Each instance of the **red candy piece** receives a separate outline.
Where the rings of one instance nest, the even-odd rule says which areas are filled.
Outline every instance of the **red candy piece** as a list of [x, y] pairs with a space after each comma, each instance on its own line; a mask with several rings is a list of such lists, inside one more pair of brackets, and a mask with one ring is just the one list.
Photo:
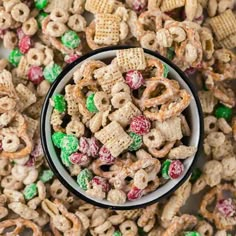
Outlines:
[[108, 192], [110, 188], [109, 184], [106, 179], [99, 176], [95, 176], [91, 181], [92, 185], [97, 185], [102, 187], [103, 192]]
[[127, 197], [129, 198], [127, 199], [131, 201], [136, 200], [141, 198], [143, 193], [143, 190], [136, 188], [138, 187], [134, 187], [128, 192]]
[[127, 84], [128, 84], [130, 88], [135, 90], [141, 87], [144, 83], [144, 79], [142, 75], [139, 71], [134, 70], [130, 70], [132, 71], [127, 72], [125, 79]]
[[151, 123], [150, 122], [145, 116], [141, 115], [139, 116], [137, 116], [132, 119], [130, 125], [130, 130], [135, 133], [140, 135], [144, 135], [144, 134], [148, 133], [151, 127]]
[[42, 68], [38, 66], [34, 66], [30, 67], [30, 68], [28, 72], [28, 78], [32, 83], [36, 85], [40, 84], [43, 80], [44, 79], [43, 72]]
[[107, 164], [113, 164], [115, 161], [115, 157], [113, 157], [108, 149], [104, 146], [102, 146], [99, 152], [99, 157], [101, 161]]
[[86, 154], [89, 148], [89, 139], [85, 137], [81, 137], [80, 140], [79, 146], [79, 150], [83, 153]]
[[175, 161], [172, 161], [169, 167], [168, 173], [171, 179], [175, 179], [179, 178], [182, 174], [184, 170], [184, 166], [181, 161], [177, 160], [173, 160]]
[[188, 76], [190, 76], [196, 73], [197, 69], [192, 67], [189, 67], [189, 68], [185, 70], [185, 74]]
[[132, 4], [133, 4], [133, 10], [139, 13], [145, 10], [145, 9], [147, 5], [147, 1], [145, 0], [134, 0]]
[[82, 153], [76, 153], [78, 152], [71, 154], [69, 158], [70, 162], [73, 164], [77, 164], [81, 166], [87, 166], [89, 164], [90, 160], [90, 158], [86, 155]]
[[93, 137], [90, 139], [85, 137], [81, 137], [80, 140], [79, 150], [83, 153], [93, 157], [97, 156], [99, 151], [99, 144], [97, 140]]
[[27, 162], [26, 162], [25, 166], [30, 167], [35, 166], [36, 160], [36, 158], [31, 156]]
[[28, 52], [28, 51], [31, 47], [32, 46], [32, 42], [29, 36], [26, 35], [24, 36], [19, 40], [19, 44], [18, 44], [20, 52], [24, 54]]
[[68, 63], [72, 63], [73, 62], [81, 56], [77, 54], [73, 54], [71, 55], [66, 55], [64, 59], [65, 62]]
[[0, 29], [0, 37], [2, 40], [6, 32], [6, 30], [4, 30]]
[[23, 28], [18, 28], [16, 32], [19, 40], [21, 40], [25, 35], [22, 29]]
[[216, 206], [216, 207], [221, 214], [226, 217], [231, 217], [235, 215], [236, 213], [236, 207], [231, 198], [227, 198], [229, 199], [223, 199], [218, 202]]
[[34, 146], [34, 147], [30, 155], [31, 155], [31, 157], [37, 158], [37, 157], [45, 155], [44, 154], [40, 139], [38, 139], [35, 145]]

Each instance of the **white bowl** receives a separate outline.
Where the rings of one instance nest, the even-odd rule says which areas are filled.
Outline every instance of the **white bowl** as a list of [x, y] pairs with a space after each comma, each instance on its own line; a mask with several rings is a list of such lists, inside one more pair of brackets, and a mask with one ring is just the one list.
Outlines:
[[44, 102], [41, 118], [41, 139], [44, 151], [49, 165], [55, 174], [56, 176], [67, 189], [82, 199], [92, 204], [102, 207], [123, 210], [132, 209], [146, 206], [154, 203], [166, 197], [182, 185], [189, 176], [198, 157], [203, 138], [203, 118], [200, 103], [197, 96], [197, 92], [190, 81], [182, 71], [167, 59], [152, 51], [144, 49], [146, 55], [159, 59], [169, 67], [169, 77], [178, 81], [181, 87], [185, 89], [190, 93], [192, 98], [189, 107], [184, 111], [191, 129], [191, 136], [187, 138], [186, 143], [189, 145], [197, 147], [198, 149], [195, 155], [188, 158], [184, 161], [185, 169], [183, 175], [179, 178], [174, 180], [170, 180], [165, 184], [161, 186], [153, 192], [148, 194], [137, 200], [133, 201], [128, 201], [123, 204], [114, 204], [106, 200], [102, 200], [94, 198], [86, 194], [84, 190], [79, 187], [75, 179], [72, 178], [67, 170], [62, 163], [55, 149], [51, 139], [52, 131], [50, 123], [50, 119], [53, 109], [49, 102], [49, 100], [54, 94], [62, 92], [66, 84], [71, 82], [73, 74], [80, 66], [83, 62], [89, 59], [98, 60], [111, 59], [115, 57], [117, 50], [131, 48], [128, 46], [119, 46], [115, 47], [110, 47], [96, 50], [81, 57], [71, 64], [66, 67], [58, 77], [51, 87]]

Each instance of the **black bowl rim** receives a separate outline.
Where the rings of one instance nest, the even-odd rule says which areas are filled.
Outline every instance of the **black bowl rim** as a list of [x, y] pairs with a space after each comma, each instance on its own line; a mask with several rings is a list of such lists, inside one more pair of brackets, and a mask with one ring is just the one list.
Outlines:
[[137, 46], [128, 46], [112, 46], [98, 49], [90, 52], [82, 56], [70, 64], [65, 67], [51, 86], [44, 101], [41, 114], [40, 123], [41, 141], [44, 152], [49, 166], [53, 171], [56, 176], [59, 180], [67, 189], [78, 197], [87, 202], [93, 205], [103, 208], [107, 208], [115, 210], [129, 210], [133, 209], [142, 208], [155, 203], [171, 195], [175, 191], [187, 180], [191, 173], [199, 157], [203, 143], [203, 136], [204, 130], [203, 123], [203, 113], [201, 107], [200, 101], [197, 95], [197, 91], [195, 87], [192, 82], [188, 78], [183, 71], [182, 71], [174, 64], [169, 60], [158, 53], [144, 48], [144, 52], [160, 59], [163, 61], [175, 70], [185, 82], [189, 87], [194, 97], [197, 107], [199, 116], [200, 126], [200, 135], [198, 145], [198, 149], [196, 153], [193, 161], [187, 172], [180, 182], [172, 188], [165, 194], [160, 197], [148, 202], [137, 205], [127, 206], [112, 206], [96, 202], [96, 201], [91, 199], [80, 193], [70, 186], [60, 173], [58, 172], [56, 167], [51, 159], [49, 151], [46, 142], [45, 131], [45, 119], [47, 107], [48, 107], [50, 98], [58, 84], [70, 70], [71, 70], [79, 63], [98, 53], [104, 52], [112, 50], [118, 50], [123, 49], [134, 48]]

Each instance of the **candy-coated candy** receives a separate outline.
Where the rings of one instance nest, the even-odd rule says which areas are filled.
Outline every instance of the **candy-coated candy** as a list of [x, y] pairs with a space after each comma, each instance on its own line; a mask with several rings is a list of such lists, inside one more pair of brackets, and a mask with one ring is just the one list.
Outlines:
[[58, 75], [62, 72], [62, 68], [58, 65], [55, 63], [51, 63], [45, 67], [43, 71], [43, 74], [45, 78], [48, 82], [53, 83], [56, 79]]
[[16, 31], [18, 39], [21, 40], [25, 35], [22, 29], [23, 28], [18, 28]]
[[195, 168], [192, 173], [190, 180], [191, 183], [197, 182], [195, 181], [201, 176], [202, 172], [199, 168]]
[[169, 175], [168, 170], [169, 172], [169, 167], [171, 163], [171, 161], [169, 160], [165, 160], [162, 165], [161, 172], [163, 178], [165, 179], [169, 179], [170, 178]]
[[63, 36], [61, 38], [62, 44], [68, 48], [71, 49], [77, 48], [79, 45], [81, 41], [78, 35], [75, 31], [70, 30], [66, 32], [65, 32]]
[[236, 206], [233, 200], [231, 199], [233, 198], [229, 198], [227, 199], [222, 199], [218, 201], [216, 207], [219, 212], [225, 217], [231, 217], [235, 215], [236, 213]]
[[87, 151], [87, 155], [92, 157], [96, 157], [98, 155], [99, 149], [99, 144], [97, 139], [93, 137], [90, 139], [89, 140], [89, 147]]
[[131, 89], [135, 90], [139, 88], [144, 84], [144, 80], [143, 76], [139, 71], [135, 70], [130, 70], [132, 71], [127, 72], [125, 79], [127, 84], [128, 84]]
[[169, 177], [172, 179], [176, 179], [178, 178], [183, 174], [184, 170], [184, 166], [182, 162], [178, 160], [173, 160], [170, 164], [168, 172]]
[[54, 175], [52, 171], [48, 169], [49, 170], [43, 170], [43, 171], [40, 175], [39, 179], [44, 183], [48, 182], [49, 181], [53, 178]]
[[77, 151], [78, 150], [79, 142], [77, 138], [78, 137], [76, 137], [72, 135], [67, 135], [63, 137], [61, 141], [60, 146], [63, 152], [67, 153], [69, 155]]
[[141, 236], [146, 236], [146, 233], [143, 228], [139, 227], [138, 228], [138, 235]]
[[105, 164], [113, 164], [115, 161], [115, 157], [113, 157], [109, 150], [104, 146], [102, 146], [99, 152], [99, 159]]
[[73, 62], [81, 56], [82, 55], [77, 54], [74, 54], [70, 55], [66, 55], [64, 59], [65, 62], [68, 63], [72, 63]]
[[169, 71], [169, 69], [167, 65], [165, 64], [164, 63], [164, 68], [163, 77], [166, 78], [167, 78]]
[[145, 116], [141, 115], [139, 116], [137, 116], [132, 119], [130, 125], [130, 130], [135, 133], [141, 135], [147, 134], [149, 131], [151, 127], [151, 123], [150, 122]]
[[9, 57], [8, 59], [11, 64], [16, 67], [17, 67], [19, 63], [22, 56], [22, 54], [18, 48], [13, 49], [10, 53], [9, 56]]
[[93, 93], [91, 94], [87, 97], [86, 104], [87, 109], [91, 112], [98, 112], [98, 110], [95, 105], [94, 102], [94, 98], [95, 94]]
[[36, 158], [44, 155], [44, 154], [42, 146], [41, 141], [39, 138], [36, 142], [32, 151], [30, 154], [31, 157], [35, 157]]
[[83, 154], [87, 154], [87, 152], [89, 148], [89, 138], [83, 137], [81, 137], [79, 143], [79, 151], [83, 153]]
[[97, 185], [102, 187], [102, 191], [104, 192], [108, 192], [110, 188], [109, 184], [106, 179], [99, 176], [95, 176], [91, 181], [92, 186], [93, 185]]
[[37, 195], [37, 185], [34, 183], [27, 185], [24, 190], [23, 193], [26, 200], [29, 200], [33, 198]]
[[77, 182], [80, 187], [84, 190], [87, 190], [88, 189], [88, 185], [91, 180], [92, 180], [93, 176], [92, 172], [89, 169], [85, 168], [87, 169], [83, 169], [79, 174], [77, 177]]
[[114, 232], [112, 236], [122, 236], [122, 233], [118, 230]]
[[184, 71], [187, 76], [190, 76], [196, 73], [197, 69], [192, 67], [190, 67]]
[[66, 167], [70, 167], [71, 165], [71, 161], [70, 163], [69, 156], [70, 156], [67, 152], [61, 151], [60, 157], [62, 162]]
[[36, 0], [35, 2], [35, 6], [38, 10], [42, 10], [43, 9], [47, 6], [48, 2], [48, 0]]
[[30, 167], [35, 166], [36, 161], [36, 157], [34, 157], [30, 156], [29, 160], [26, 162], [25, 166]]
[[138, 13], [140, 13], [145, 10], [145, 9], [147, 5], [147, 0], [133, 0], [132, 2], [133, 10], [137, 12]]
[[60, 94], [55, 94], [52, 98], [54, 109], [61, 113], [64, 112], [65, 112], [66, 108], [66, 102], [64, 96]]
[[139, 149], [142, 145], [142, 137], [139, 135], [135, 133], [131, 132], [129, 132], [129, 136], [131, 137], [133, 141], [131, 145], [129, 146], [128, 150], [131, 151], [135, 151]]
[[43, 75], [43, 71], [41, 67], [37, 66], [31, 66], [28, 72], [28, 78], [32, 83], [36, 85], [40, 84], [43, 80], [44, 79]]
[[130, 200], [131, 201], [139, 199], [142, 197], [143, 190], [136, 187], [134, 187], [128, 192], [127, 196], [129, 201]]
[[167, 57], [169, 60], [173, 60], [173, 59], [175, 55], [175, 51], [174, 47], [170, 47], [168, 48], [167, 49]]
[[89, 159], [88, 155], [82, 153], [76, 152], [74, 153], [72, 153], [69, 157], [69, 159], [72, 164], [77, 164], [81, 166], [87, 166], [90, 162], [90, 157]]
[[186, 236], [201, 236], [201, 234], [195, 231], [187, 231], [186, 233], [185, 231], [183, 235]]
[[38, 22], [38, 27], [41, 28], [42, 26], [42, 22], [49, 14], [43, 11], [39, 12], [40, 13], [36, 16], [37, 24]]
[[230, 120], [232, 116], [232, 109], [223, 105], [219, 105], [216, 109], [215, 111], [215, 115], [219, 120], [219, 118], [223, 118], [227, 120]]
[[18, 45], [19, 47], [20, 52], [24, 54], [28, 52], [28, 50], [32, 47], [32, 43], [31, 39], [28, 35], [24, 35], [19, 41]]
[[66, 134], [62, 132], [55, 132], [54, 134], [53, 132], [52, 139], [53, 143], [56, 147], [61, 148], [61, 143], [62, 139], [66, 136]]

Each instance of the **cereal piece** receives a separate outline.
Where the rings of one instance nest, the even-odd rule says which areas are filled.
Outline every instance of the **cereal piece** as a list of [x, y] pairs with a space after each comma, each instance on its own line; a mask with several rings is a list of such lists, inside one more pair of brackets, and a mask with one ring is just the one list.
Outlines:
[[50, 19], [53, 21], [57, 21], [63, 23], [67, 23], [69, 16], [68, 12], [61, 8], [55, 8], [55, 10], [54, 8], [50, 14]]
[[73, 91], [74, 91], [75, 86], [73, 85], [67, 85], [65, 88], [65, 99], [67, 103], [67, 113], [72, 116], [73, 115], [74, 115], [78, 114], [79, 110], [79, 105], [76, 99], [74, 99]]
[[127, 72], [131, 70], [144, 70], [146, 67], [146, 62], [144, 52], [142, 48], [132, 48], [130, 49], [118, 50], [117, 53], [117, 63], [120, 68], [122, 72]]
[[30, 48], [26, 56], [27, 58], [28, 63], [31, 65], [36, 66], [40, 66], [42, 65], [45, 58], [44, 54], [40, 49], [36, 48]]
[[114, 94], [112, 97], [111, 102], [113, 107], [116, 108], [120, 108], [129, 102], [133, 101], [132, 100], [130, 94], [125, 92], [121, 92]]
[[112, 0], [87, 0], [85, 4], [85, 9], [90, 12], [94, 14], [101, 14], [112, 13], [114, 6], [114, 1]]
[[11, 152], [13, 153], [17, 151], [19, 147], [20, 143], [20, 140], [17, 135], [13, 134], [9, 134], [5, 136], [2, 140], [2, 149], [7, 152]]
[[135, 133], [131, 132], [128, 133], [130, 137], [131, 137], [133, 141], [131, 145], [129, 146], [128, 150], [131, 151], [135, 151], [139, 149], [140, 149], [140, 148], [142, 145], [142, 137], [139, 135]]
[[[111, 152], [112, 156], [117, 157], [123, 151], [129, 147], [132, 142], [132, 140], [125, 132], [121, 126], [115, 121], [112, 122], [101, 130], [99, 132], [95, 133], [95, 137], [102, 143], [106, 146], [107, 149]], [[113, 132], [109, 132], [112, 130], [113, 130]]]
[[48, 0], [36, 0], [35, 2], [35, 6], [38, 10], [42, 10], [47, 6], [48, 2]]
[[17, 37], [15, 33], [10, 31], [8, 31], [4, 34], [3, 39], [3, 45], [6, 49], [10, 49], [11, 50], [15, 48], [17, 44], [18, 41]]
[[6, 112], [14, 109], [16, 105], [16, 101], [13, 99], [6, 96], [5, 97], [1, 97], [0, 100], [0, 113], [4, 113]]
[[18, 109], [19, 111], [23, 111], [31, 105], [35, 103], [37, 99], [36, 98], [35, 94], [30, 91], [27, 87], [22, 84], [18, 84], [16, 88], [16, 91], [18, 96], [20, 100], [20, 102], [18, 104]]
[[130, 130], [135, 133], [141, 135], [147, 134], [149, 131], [151, 127], [151, 123], [150, 122], [145, 116], [141, 115], [140, 116], [136, 116], [132, 118], [130, 125]]
[[33, 138], [35, 135], [37, 128], [38, 130], [39, 121], [37, 120], [35, 120], [27, 116], [25, 116], [25, 119], [27, 123], [27, 133], [29, 137], [33, 139]]
[[230, 35], [236, 32], [235, 21], [236, 19], [234, 13], [230, 9], [217, 16], [210, 19], [210, 21], [209, 21], [214, 33], [215, 33], [217, 40], [219, 40], [219, 41], [224, 39]]
[[113, 164], [115, 162], [115, 158], [105, 146], [104, 147], [103, 145], [99, 151], [99, 159], [105, 164]]
[[137, 188], [141, 189], [145, 189], [147, 187], [149, 178], [148, 175], [148, 174], [145, 170], [141, 169], [137, 171], [134, 176], [134, 184]]
[[96, 106], [95, 107], [94, 98], [95, 94], [93, 93], [89, 95], [86, 100], [86, 108], [87, 108], [89, 112], [98, 112], [98, 110]]
[[191, 21], [194, 20], [194, 19], [196, 16], [198, 8], [198, 1], [196, 0], [186, 0], [185, 3], [185, 12], [187, 20]]
[[232, 120], [232, 131], [234, 140], [236, 141], [236, 117], [233, 117]]
[[164, 139], [164, 138], [161, 133], [158, 129], [151, 129], [150, 132], [149, 132], [143, 136], [143, 141], [144, 145], [145, 145], [149, 148], [147, 149], [158, 148], [162, 146], [165, 140]]
[[130, 191], [127, 193], [127, 197], [129, 201], [132, 201], [137, 200], [141, 198], [143, 194], [143, 189], [140, 189], [134, 186], [135, 187], [132, 187]]
[[88, 169], [83, 169], [79, 174], [77, 177], [77, 182], [80, 187], [84, 190], [87, 190], [88, 189], [88, 185], [91, 180], [92, 180], [93, 176], [92, 172]]
[[29, 200], [33, 198], [37, 195], [38, 191], [37, 190], [37, 185], [34, 183], [31, 184], [26, 186], [23, 193], [24, 193], [24, 196], [26, 200]]
[[69, 135], [71, 134], [72, 135], [76, 136], [78, 138], [84, 135], [85, 129], [84, 125], [83, 123], [79, 121], [80, 120], [76, 118], [72, 118], [72, 120], [67, 124], [66, 129], [66, 134]]
[[61, 143], [62, 139], [66, 136], [66, 134], [61, 132], [55, 132], [54, 134], [53, 132], [52, 139], [53, 143], [56, 147], [61, 148]]
[[90, 162], [90, 157], [89, 159], [88, 155], [81, 153], [76, 152], [76, 153], [71, 154], [69, 157], [69, 159], [72, 164], [76, 164], [82, 166], [87, 166]]
[[181, 140], [183, 136], [181, 126], [181, 121], [180, 117], [174, 117], [162, 122], [155, 121], [155, 126], [159, 131], [160, 129], [161, 134], [164, 136], [166, 141], [172, 141]]
[[230, 49], [232, 49], [236, 47], [236, 33], [234, 33], [230, 35], [219, 42], [219, 44], [223, 47]]
[[108, 193], [107, 200], [115, 204], [124, 204], [126, 201], [126, 196], [125, 192], [124, 192], [121, 190], [115, 189], [111, 189]]
[[16, 67], [17, 67], [19, 63], [22, 56], [22, 54], [18, 48], [16, 48], [12, 50], [9, 55], [8, 59], [11, 64]]
[[222, 145], [224, 143], [225, 139], [225, 135], [221, 132], [213, 132], [209, 134], [208, 135], [206, 138], [208, 144], [213, 147], [218, 147]]
[[219, 105], [216, 109], [215, 111], [215, 115], [219, 120], [219, 118], [223, 118], [227, 120], [230, 120], [232, 116], [232, 109], [228, 107], [223, 105]]
[[105, 92], [99, 91], [100, 92], [96, 92], [94, 96], [94, 104], [96, 108], [100, 111], [104, 111], [108, 110], [110, 103], [108, 96]]
[[217, 100], [212, 93], [213, 92], [207, 91], [201, 91], [198, 93], [202, 108], [203, 112], [205, 113], [209, 113], [213, 112], [214, 106], [216, 105], [217, 101]]
[[207, 134], [213, 132], [218, 131], [218, 127], [217, 118], [213, 116], [206, 116], [204, 119], [204, 132]]
[[131, 70], [126, 73], [126, 77], [125, 78], [126, 82], [129, 86], [130, 88], [135, 90], [141, 87], [144, 83], [144, 79], [142, 75], [139, 71]]
[[40, 180], [44, 183], [48, 182], [52, 179], [54, 175], [52, 171], [50, 170], [43, 170], [40, 176], [39, 177]]
[[126, 83], [122, 82], [118, 82], [112, 87], [111, 92], [111, 94], [114, 95], [118, 93], [122, 92], [130, 94], [130, 89], [128, 85]]
[[42, 27], [42, 22], [48, 15], [48, 13], [41, 11], [40, 11], [36, 18], [38, 25], [39, 29], [43, 28]]
[[109, 115], [109, 119], [113, 121], [117, 121], [121, 126], [126, 127], [130, 122], [130, 121], [132, 118], [141, 114], [140, 110], [132, 103], [130, 101], [123, 106]]
[[21, 3], [19, 3], [14, 6], [13, 7], [11, 11], [11, 15], [14, 20], [18, 22], [22, 22], [22, 23], [26, 21], [29, 15], [30, 11], [29, 7], [25, 4], [20, 2]]
[[110, 65], [103, 67], [100, 68], [94, 71], [94, 76], [97, 80], [103, 91], [107, 93], [111, 93], [111, 90], [113, 86], [119, 82], [123, 82], [124, 80], [122, 74], [117, 66], [117, 65], [110, 64]]
[[38, 24], [35, 18], [32, 17], [30, 18], [26, 21], [23, 23], [22, 30], [23, 31], [25, 35], [30, 36], [31, 36], [35, 35], [38, 29]]
[[85, 19], [82, 15], [76, 14], [70, 16], [68, 21], [67, 24], [71, 29], [77, 32], [81, 32], [85, 31], [87, 23]]
[[63, 137], [60, 143], [60, 147], [65, 153], [69, 154], [69, 155], [78, 150], [79, 142], [77, 138], [75, 136], [71, 135], [67, 135]]
[[168, 12], [173, 10], [177, 8], [179, 8], [185, 6], [185, 0], [165, 0], [167, 1], [163, 1], [160, 8], [162, 12]]
[[232, 128], [231, 127], [224, 118], [221, 118], [217, 120], [217, 124], [219, 128], [224, 134], [228, 134], [232, 132]]
[[60, 66], [52, 62], [44, 68], [43, 73], [43, 74], [45, 78], [48, 82], [52, 83], [56, 80], [57, 76], [61, 73], [62, 69]]
[[168, 156], [168, 158], [173, 160], [174, 159], [185, 159], [189, 157], [191, 157], [196, 154], [197, 149], [196, 147], [190, 146], [180, 145], [180, 146], [172, 148], [169, 153]]
[[11, 15], [5, 11], [1, 10], [0, 13], [0, 28], [3, 30], [10, 28], [11, 24], [12, 26], [12, 20], [13, 22]]
[[[74, 1], [76, 4], [76, 1], [70, 0], [65, 1], [61, 2], [63, 1], [54, 0], [50, 0], [48, 3], [48, 4], [44, 10], [46, 12], [51, 12], [55, 9], [60, 8], [64, 10], [65, 11], [70, 11], [68, 10], [72, 11], [72, 5]], [[44, 0], [38, 0], [41, 1], [46, 1]]]
[[80, 40], [80, 39], [76, 32], [75, 32], [71, 30], [67, 31], [66, 31], [61, 38], [62, 44], [68, 48], [70, 49], [74, 49], [78, 47], [79, 46], [81, 41]]
[[102, 126], [103, 112], [99, 112], [97, 113], [90, 119], [89, 124], [89, 128], [92, 133], [94, 133], [98, 131], [99, 131]]
[[64, 96], [60, 94], [57, 94], [53, 95], [51, 102], [51, 104], [54, 108], [56, 110], [61, 113], [65, 112], [66, 110], [66, 104]]
[[110, 14], [98, 14], [99, 15], [96, 15], [95, 23], [96, 21], [95, 28], [95, 37], [94, 39], [95, 43], [100, 44], [111, 45], [115, 45], [119, 42], [120, 26], [120, 19], [118, 16]]
[[37, 66], [31, 66], [28, 71], [28, 75], [27, 73], [28, 78], [33, 84], [38, 85], [42, 82], [44, 78], [43, 75], [43, 71], [41, 67]]

